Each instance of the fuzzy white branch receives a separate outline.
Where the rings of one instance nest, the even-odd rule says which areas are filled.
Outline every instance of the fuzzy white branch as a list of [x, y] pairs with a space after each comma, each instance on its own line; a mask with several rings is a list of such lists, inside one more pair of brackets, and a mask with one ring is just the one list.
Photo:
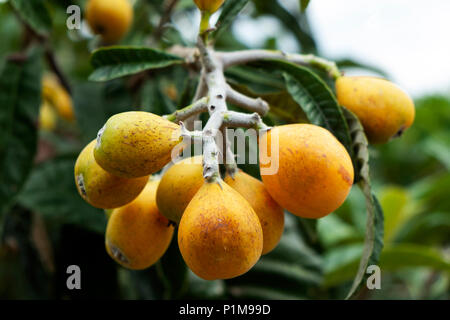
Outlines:
[[259, 97], [255, 99], [247, 96], [233, 89], [229, 86], [227, 86], [227, 101], [231, 103], [241, 107], [247, 110], [252, 112], [256, 112], [262, 116], [266, 115], [269, 110], [269, 105], [266, 101]]
[[186, 107], [182, 109], [180, 109], [169, 115], [163, 116], [168, 120], [173, 122], [177, 122], [184, 121], [189, 118], [200, 113], [205, 112], [208, 110], [208, 98], [204, 97], [199, 100], [195, 101], [193, 104]]
[[223, 126], [228, 127], [233, 127], [252, 128], [260, 132], [266, 131], [270, 129], [262, 120], [258, 113], [248, 114], [237, 112], [232, 111], [228, 111], [222, 114], [223, 118]]
[[222, 131], [223, 142], [224, 146], [223, 148], [225, 151], [223, 157], [223, 162], [225, 166], [227, 172], [230, 176], [234, 178], [234, 176], [236, 173], [238, 169], [236, 162], [235, 155], [232, 149], [231, 148], [231, 143], [229, 138], [228, 131], [226, 126], [222, 126], [221, 133]]
[[241, 50], [243, 51], [225, 52], [217, 52], [216, 54], [222, 61], [224, 69], [237, 65], [252, 62], [269, 59], [279, 59], [291, 62], [295, 64], [316, 66], [321, 68], [328, 72], [333, 78], [338, 78], [341, 74], [335, 62], [331, 61], [309, 54], [305, 55], [299, 54], [287, 54], [281, 51], [261, 50]]

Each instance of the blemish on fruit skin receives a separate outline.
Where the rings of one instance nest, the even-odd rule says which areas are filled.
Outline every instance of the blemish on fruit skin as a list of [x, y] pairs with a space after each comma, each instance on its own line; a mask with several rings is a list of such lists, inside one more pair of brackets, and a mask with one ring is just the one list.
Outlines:
[[400, 129], [392, 136], [392, 139], [396, 138], [401, 137], [406, 129], [406, 126], [404, 125], [402, 125]]
[[101, 138], [103, 134], [103, 133], [105, 130], [106, 125], [104, 125], [98, 132], [96, 140], [97, 141], [96, 148], [100, 148], [101, 144]]
[[77, 177], [77, 184], [80, 191], [83, 197], [87, 197], [87, 194], [84, 181], [83, 174], [79, 174]]
[[352, 180], [351, 176], [347, 170], [341, 165], [338, 171], [341, 176], [342, 176], [343, 180], [347, 182], [350, 185], [354, 184], [353, 183], [353, 178]]
[[119, 248], [111, 243], [111, 242], [107, 240], [107, 244], [110, 250], [112, 255], [119, 261], [125, 264], [129, 264], [130, 263], [129, 259], [125, 256]]

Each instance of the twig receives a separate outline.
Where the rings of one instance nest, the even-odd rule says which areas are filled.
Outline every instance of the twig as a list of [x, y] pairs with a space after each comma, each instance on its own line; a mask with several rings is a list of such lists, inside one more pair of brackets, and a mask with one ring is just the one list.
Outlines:
[[163, 116], [168, 120], [173, 122], [177, 122], [184, 121], [189, 118], [200, 113], [206, 112], [208, 109], [208, 99], [209, 98], [205, 97], [201, 99], [186, 107], [182, 109], [180, 109], [169, 115]]
[[334, 79], [339, 78], [341, 74], [335, 62], [324, 59], [311, 54], [304, 55], [300, 54], [286, 54], [280, 51], [260, 50], [241, 50], [243, 51], [225, 52], [218, 52], [216, 53], [222, 61], [225, 69], [235, 65], [244, 64], [261, 60], [272, 59], [279, 59], [302, 65], [309, 65], [316, 66], [328, 72]]
[[47, 42], [46, 47], [45, 54], [47, 62], [49, 66], [55, 74], [59, 80], [59, 81], [69, 95], [72, 95], [72, 92], [71, 87], [67, 79], [58, 64], [55, 57], [53, 52]]
[[229, 86], [227, 86], [227, 101], [231, 103], [241, 107], [247, 110], [252, 112], [256, 112], [262, 116], [266, 115], [269, 110], [269, 104], [261, 98], [259, 97], [255, 99], [247, 96], [236, 91]]
[[169, 22], [173, 11], [179, 0], [166, 0], [164, 4], [165, 8], [158, 25], [156, 29], [154, 31], [152, 35], [152, 38], [157, 41], [160, 40], [163, 34], [164, 28], [164, 27], [168, 21]]
[[235, 175], [237, 173], [238, 169], [236, 162], [235, 155], [231, 147], [231, 143], [228, 135], [228, 131], [226, 126], [222, 126], [221, 133], [222, 131], [223, 143], [223, 162], [225, 166], [227, 172], [233, 179]]
[[223, 114], [223, 127], [231, 127], [252, 128], [258, 131], [258, 133], [266, 131], [270, 129], [262, 120], [258, 113], [248, 114], [237, 112], [232, 111], [228, 111]]

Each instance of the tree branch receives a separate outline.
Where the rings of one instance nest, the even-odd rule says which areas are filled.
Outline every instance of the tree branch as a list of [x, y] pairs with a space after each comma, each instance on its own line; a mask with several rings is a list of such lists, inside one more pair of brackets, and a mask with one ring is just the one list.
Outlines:
[[324, 59], [311, 54], [304, 55], [300, 54], [287, 54], [281, 51], [261, 50], [241, 50], [243, 51], [225, 52], [217, 52], [218, 57], [222, 60], [224, 69], [237, 65], [268, 59], [279, 59], [301, 65], [310, 65], [318, 67], [326, 71], [335, 79], [341, 76], [341, 74], [335, 62]]
[[224, 127], [231, 127], [236, 128], [240, 127], [245, 128], [252, 128], [258, 131], [258, 133], [261, 131], [266, 131], [270, 129], [262, 120], [258, 113], [248, 114], [237, 112], [232, 111], [228, 111], [222, 114], [223, 118], [222, 122]]
[[208, 98], [206, 97], [201, 98], [203, 99], [198, 100], [192, 104], [182, 109], [180, 109], [169, 115], [163, 116], [168, 120], [173, 122], [177, 122], [184, 121], [191, 117], [200, 113], [206, 112], [208, 109]]
[[162, 36], [164, 31], [164, 27], [169, 21], [173, 11], [179, 0], [166, 0], [163, 5], [164, 5], [165, 9], [162, 15], [158, 25], [156, 29], [154, 31], [152, 35], [152, 38], [157, 41], [159, 41], [160, 40]]
[[231, 103], [241, 107], [247, 110], [252, 112], [256, 112], [262, 116], [266, 115], [269, 110], [269, 105], [266, 101], [259, 97], [255, 99], [247, 96], [233, 89], [229, 86], [227, 86], [227, 101]]

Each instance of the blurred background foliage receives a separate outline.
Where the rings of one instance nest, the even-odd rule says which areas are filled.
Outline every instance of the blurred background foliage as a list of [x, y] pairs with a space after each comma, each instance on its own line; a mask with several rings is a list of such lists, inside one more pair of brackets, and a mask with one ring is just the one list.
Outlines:
[[[335, 213], [314, 223], [286, 214], [285, 234], [276, 250], [263, 257], [251, 271], [240, 277], [225, 281], [203, 281], [187, 269], [179, 253], [175, 236], [168, 251], [156, 265], [144, 271], [129, 271], [117, 265], [104, 250], [104, 232], [107, 218], [102, 211], [89, 206], [79, 196], [74, 185], [73, 166], [80, 149], [95, 137], [98, 130], [111, 115], [124, 111], [141, 109], [163, 115], [188, 104], [195, 90], [196, 75], [178, 66], [157, 70], [104, 83], [89, 82], [87, 78], [91, 72], [90, 52], [96, 45], [96, 39], [89, 38], [85, 31], [68, 31], [66, 27], [66, 6], [77, 3], [83, 8], [85, 1], [43, 0], [49, 11], [52, 23], [49, 41], [58, 63], [71, 84], [76, 118], [74, 125], [58, 118], [56, 129], [48, 131], [32, 126], [38, 140], [36, 152], [29, 153], [35, 158], [32, 168], [23, 176], [24, 184], [13, 198], [4, 200], [1, 206], [0, 225], [0, 299], [55, 299], [101, 298], [140, 299], [234, 299], [251, 298], [274, 299], [325, 299], [344, 298], [355, 275], [362, 250], [366, 219], [364, 198], [359, 189], [354, 188], [345, 204]], [[436, 95], [432, 93], [416, 100], [417, 113], [414, 125], [404, 136], [383, 146], [371, 147], [371, 179], [385, 213], [384, 248], [381, 255], [382, 290], [362, 290], [358, 297], [369, 299], [450, 299], [450, 196], [450, 95]], [[167, 48], [175, 44], [193, 45], [191, 40], [179, 30], [190, 26], [195, 34], [199, 15], [191, 0], [179, 0], [172, 16], [172, 22], [163, 31], [161, 37], [154, 37], [166, 3], [162, 0], [135, 0], [135, 24], [122, 44], [147, 45], [157, 48]], [[306, 121], [304, 114], [276, 78], [263, 76], [266, 71], [256, 68], [236, 67], [226, 71], [230, 82], [242, 92], [263, 96], [273, 107], [265, 121], [270, 124]], [[287, 34], [292, 34], [302, 52], [320, 54], [308, 23], [308, 15], [299, 10], [292, 12], [276, 1], [255, 1], [247, 5], [242, 13], [253, 19], [266, 18], [279, 20]], [[8, 2], [3, 0], [0, 4], [0, 64], [3, 84], [11, 80], [5, 71], [7, 58], [24, 49], [28, 34]], [[66, 290], [66, 267], [72, 264], [79, 265], [82, 271], [82, 290]], [[248, 48], [235, 37], [236, 29], [221, 34], [216, 47], [225, 50]], [[30, 92], [40, 91], [40, 68], [49, 73], [48, 67], [35, 62], [35, 69], [25, 70]], [[353, 68], [365, 69], [389, 77], [389, 70], [382, 70], [347, 59], [338, 62], [344, 71]], [[13, 169], [8, 161], [2, 161], [1, 178]], [[277, 38], [267, 38], [266, 49], [278, 49]], [[258, 171], [256, 166], [244, 166], [245, 170], [256, 176]], [[14, 155], [0, 140], [1, 153]], [[24, 100], [37, 100], [37, 96], [30, 96]]]

